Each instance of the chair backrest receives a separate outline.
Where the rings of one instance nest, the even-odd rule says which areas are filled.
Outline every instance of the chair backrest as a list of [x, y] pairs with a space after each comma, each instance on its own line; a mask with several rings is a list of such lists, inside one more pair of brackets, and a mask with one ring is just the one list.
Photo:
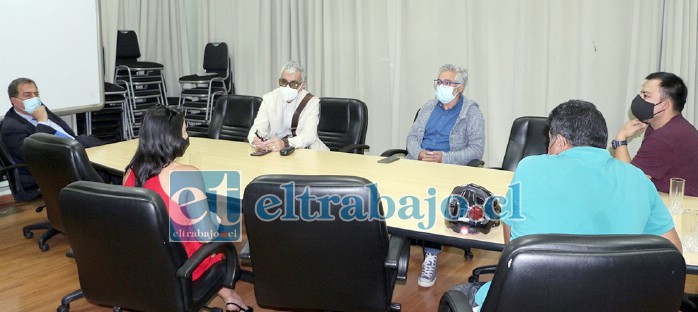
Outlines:
[[[254, 272], [254, 286], [256, 301], [261, 306], [285, 309], [340, 311], [387, 311], [395, 280], [390, 281], [384, 265], [388, 249], [388, 236], [385, 222], [376, 219], [362, 220], [349, 220], [351, 201], [359, 203], [354, 213], [361, 214], [382, 209], [376, 193], [372, 194], [366, 186], [371, 183], [363, 178], [347, 176], [317, 176], [269, 175], [255, 178], [245, 189], [243, 200], [243, 212]], [[287, 217], [299, 216], [303, 219], [268, 218], [269, 214], [277, 214]], [[299, 196], [291, 202], [292, 196]]]
[[203, 68], [208, 73], [216, 73], [220, 76], [225, 78], [226, 89], [231, 90], [232, 73], [230, 66], [230, 60], [228, 46], [225, 42], [215, 42], [213, 43], [209, 43], [205, 46]]
[[141, 56], [137, 34], [131, 30], [117, 30], [116, 53], [116, 63], [128, 62], [135, 61]]
[[78, 141], [45, 133], [36, 133], [24, 139], [24, 153], [28, 168], [41, 190], [46, 207], [47, 215], [51, 226], [57, 230], [63, 233], [63, 225], [60, 215], [60, 209], [58, 198], [60, 190], [72, 182], [82, 180], [104, 182], [94, 169], [83, 147]]
[[657, 235], [539, 235], [524, 236], [516, 239], [506, 246], [501, 256], [488, 294], [480, 311], [678, 311], [684, 287], [686, 265], [683, 257], [669, 241]]
[[[336, 98], [324, 97], [320, 99], [320, 118], [317, 130], [320, 139], [331, 151], [337, 151], [345, 146], [353, 144], [365, 144], [366, 135], [368, 124], [368, 110], [366, 104], [360, 100], [347, 98]], [[363, 155], [363, 150], [359, 149], [354, 151]]]
[[220, 139], [245, 142], [261, 105], [262, 101], [260, 97], [253, 96], [233, 95], [225, 95], [219, 97], [216, 102], [208, 129], [208, 137], [214, 139]]
[[61, 213], [77, 266], [81, 291], [90, 302], [140, 311], [188, 311], [191, 306], [192, 279], [181, 279], [176, 277], [176, 271], [187, 259], [187, 255], [182, 244], [169, 242], [169, 220], [167, 208], [161, 197], [148, 189], [83, 181], [79, 181], [69, 185], [60, 192]]
[[217, 42], [215, 43], [209, 43], [205, 46], [203, 68], [207, 71], [221, 71], [220, 74], [224, 76], [226, 75], [226, 71], [229, 67], [228, 58], [229, 60], [228, 47], [225, 42]]
[[[18, 202], [30, 200], [40, 196], [41, 193], [36, 189], [28, 190], [30, 189], [25, 189], [21, 182], [21, 177], [18, 166], [2, 142], [0, 140], [0, 176], [5, 176], [7, 180], [10, 191], [13, 196], [14, 200]], [[0, 128], [2, 123], [0, 121]]]
[[549, 127], [547, 117], [535, 117], [527, 116], [518, 118], [513, 122], [505, 154], [502, 165], [502, 169], [507, 170], [514, 171], [521, 159], [527, 156], [534, 155], [546, 154], [548, 146], [548, 137]]

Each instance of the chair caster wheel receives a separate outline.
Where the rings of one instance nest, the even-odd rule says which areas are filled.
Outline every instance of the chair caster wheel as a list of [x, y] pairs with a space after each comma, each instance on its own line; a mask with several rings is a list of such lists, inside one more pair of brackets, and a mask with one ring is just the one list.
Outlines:
[[58, 312], [69, 312], [70, 309], [69, 306], [66, 306], [62, 305], [60, 306], [55, 310]]
[[25, 238], [29, 239], [33, 238], [34, 235], [33, 232], [26, 230], [22, 232], [24, 233], [23, 234]]
[[50, 247], [47, 243], [41, 241], [37, 244], [39, 244], [39, 247], [42, 252], [48, 251]]
[[474, 256], [471, 250], [469, 249], [465, 251], [464, 255], [464, 259], [468, 261], [472, 260], [474, 257]]

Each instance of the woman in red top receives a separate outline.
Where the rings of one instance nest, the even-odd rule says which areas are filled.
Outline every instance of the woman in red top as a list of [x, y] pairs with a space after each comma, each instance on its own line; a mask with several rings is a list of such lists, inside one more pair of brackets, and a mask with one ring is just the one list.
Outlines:
[[[189, 141], [184, 118], [178, 111], [164, 106], [158, 106], [151, 109], [145, 114], [139, 133], [139, 143], [137, 151], [126, 169], [123, 185], [147, 188], [159, 194], [165, 202], [173, 220], [178, 220], [175, 225], [181, 230], [190, 231], [195, 228], [207, 232], [211, 230], [217, 230], [220, 222], [214, 214], [209, 213], [207, 201], [201, 198], [187, 198], [185, 202], [190, 203], [181, 210], [177, 198], [170, 198], [166, 190], [170, 189], [170, 173], [174, 171], [199, 171], [196, 167], [176, 162], [175, 158], [182, 156], [189, 145]], [[232, 289], [224, 287], [217, 294], [226, 302], [226, 308], [231, 307], [240, 311], [253, 311], [244, 305], [240, 296]], [[218, 254], [205, 259], [192, 273], [192, 280], [195, 281], [213, 265], [222, 260], [222, 255]], [[206, 242], [204, 237], [198, 241], [182, 241], [188, 256], [190, 256]], [[201, 179], [197, 181], [191, 181], [191, 185], [203, 189], [203, 178], [199, 175]], [[200, 219], [195, 224], [191, 223], [188, 216], [195, 216]]]

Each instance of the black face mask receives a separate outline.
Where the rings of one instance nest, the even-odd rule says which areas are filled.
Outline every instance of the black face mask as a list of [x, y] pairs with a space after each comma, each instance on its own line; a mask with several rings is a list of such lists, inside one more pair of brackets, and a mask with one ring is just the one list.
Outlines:
[[175, 157], [182, 157], [184, 155], [190, 144], [190, 141], [188, 136], [186, 139], [183, 139], [184, 143], [180, 154]]
[[661, 103], [661, 100], [659, 103], [655, 104], [645, 101], [639, 94], [632, 100], [631, 107], [631, 111], [634, 116], [639, 120], [643, 122], [647, 123], [647, 121], [655, 116], [654, 109], [655, 106]]

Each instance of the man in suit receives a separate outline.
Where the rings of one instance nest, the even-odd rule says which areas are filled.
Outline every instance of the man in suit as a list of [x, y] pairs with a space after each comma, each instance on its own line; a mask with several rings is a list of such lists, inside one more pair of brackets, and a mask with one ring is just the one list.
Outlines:
[[[104, 144], [104, 142], [95, 137], [83, 135], [77, 136], [66, 122], [49, 110], [40, 100], [38, 87], [33, 80], [26, 78], [17, 78], [11, 82], [8, 88], [8, 94], [12, 107], [6, 113], [0, 129], [0, 136], [4, 145], [16, 163], [25, 163], [23, 149], [23, 143], [24, 139], [37, 132], [47, 133], [78, 140], [85, 148]], [[20, 168], [20, 181], [25, 191], [33, 198], [39, 195], [38, 187], [35, 181], [26, 168]]]
[[296, 62], [290, 61], [282, 68], [279, 81], [279, 87], [264, 95], [261, 106], [248, 135], [248, 141], [259, 150], [269, 150], [277, 152], [286, 147], [291, 146], [297, 148], [308, 148], [328, 151], [328, 147], [320, 140], [317, 134], [317, 128], [319, 121], [319, 99], [305, 90], [304, 68]]

